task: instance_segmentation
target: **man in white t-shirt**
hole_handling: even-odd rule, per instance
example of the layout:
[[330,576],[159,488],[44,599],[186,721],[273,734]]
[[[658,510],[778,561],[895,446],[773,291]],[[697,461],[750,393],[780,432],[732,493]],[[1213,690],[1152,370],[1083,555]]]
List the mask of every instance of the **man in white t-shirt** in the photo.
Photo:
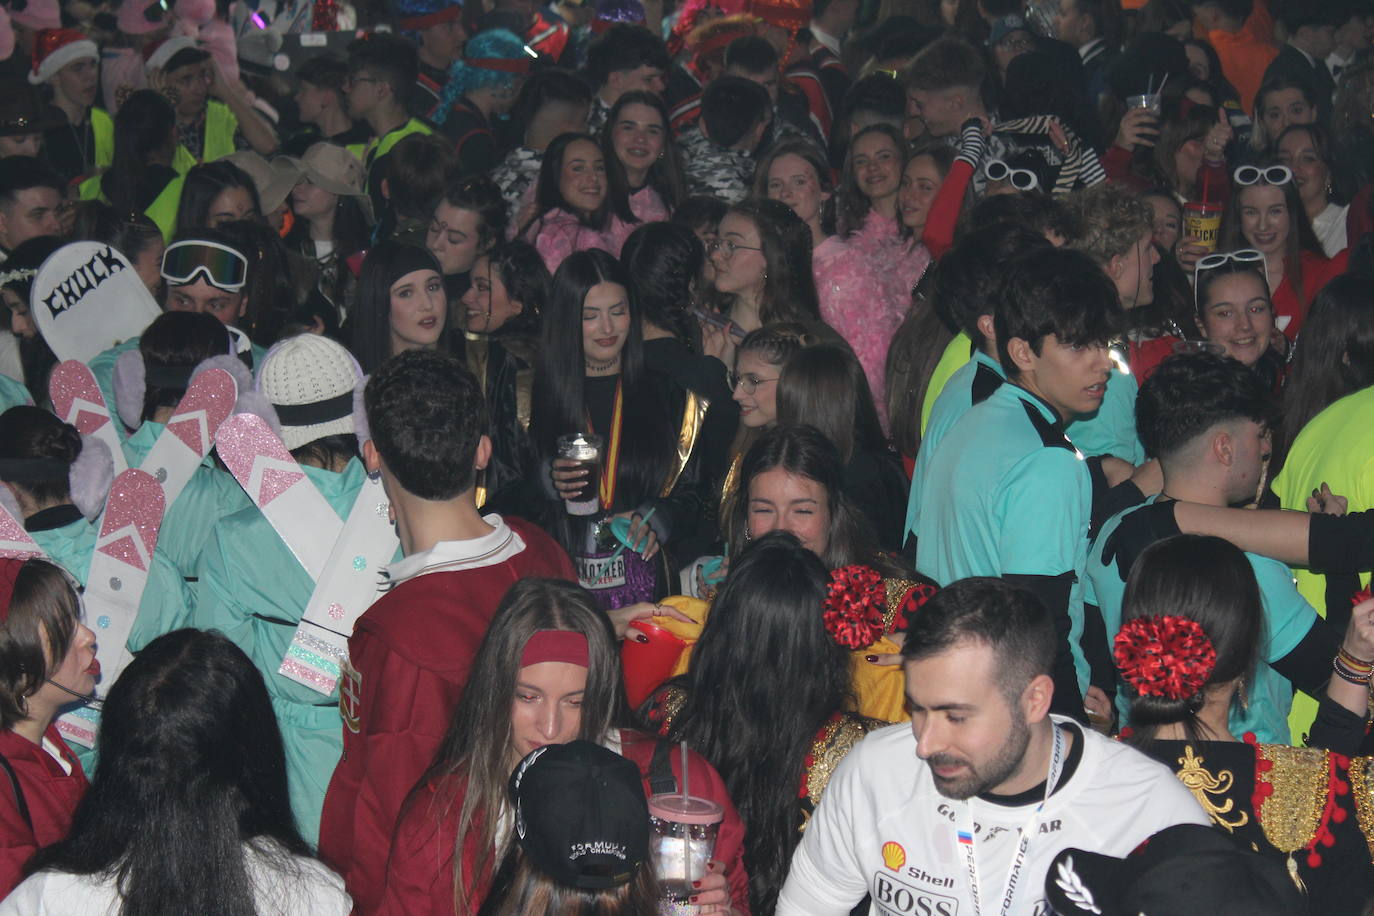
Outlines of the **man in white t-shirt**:
[[1209,824],[1207,816],[1169,770],[1134,750],[1050,714],[1055,637],[1049,612],[1033,595],[996,578],[971,578],[952,583],[924,605],[908,633],[902,655],[913,722],[872,732],[837,768],[796,852],[777,907],[778,916],[846,916],[867,894],[873,899],[869,913],[885,916],[975,916],[1006,913],[1042,916],[1051,912],[1043,893],[1046,872],[1056,853],[1069,846],[1121,857],[1159,830],[1177,823]]

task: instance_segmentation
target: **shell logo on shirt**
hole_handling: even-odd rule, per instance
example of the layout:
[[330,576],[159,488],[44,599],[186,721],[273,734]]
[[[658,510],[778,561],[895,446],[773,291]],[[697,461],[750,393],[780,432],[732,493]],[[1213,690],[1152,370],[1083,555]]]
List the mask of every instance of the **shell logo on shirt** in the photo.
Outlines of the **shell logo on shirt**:
[[906,861],[906,854],[904,848],[896,842],[888,841],[882,847],[881,852],[884,863],[887,868],[895,872],[899,871]]
[[339,693],[339,707],[344,726],[350,731],[356,734],[360,732],[361,674],[346,659],[341,666],[342,675]]

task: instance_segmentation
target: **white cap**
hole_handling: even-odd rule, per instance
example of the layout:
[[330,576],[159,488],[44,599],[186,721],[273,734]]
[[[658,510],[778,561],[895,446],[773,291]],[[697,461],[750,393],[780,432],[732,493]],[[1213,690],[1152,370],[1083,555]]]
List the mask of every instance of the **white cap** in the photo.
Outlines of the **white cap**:
[[268,352],[257,375],[258,391],[269,400],[278,414],[283,442],[289,451],[326,436],[359,433],[354,418],[354,391],[364,379],[360,367],[352,355],[340,344],[323,336],[307,333],[278,342]]

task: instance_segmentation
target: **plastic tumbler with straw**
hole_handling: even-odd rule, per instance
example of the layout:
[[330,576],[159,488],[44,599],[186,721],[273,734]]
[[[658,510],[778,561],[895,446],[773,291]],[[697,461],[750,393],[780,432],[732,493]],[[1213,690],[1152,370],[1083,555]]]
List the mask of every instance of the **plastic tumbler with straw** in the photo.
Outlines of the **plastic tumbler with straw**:
[[706,875],[708,864],[712,857],[724,810],[721,805],[709,799],[692,797],[690,793],[687,743],[680,743],[681,763],[681,792],[654,795],[649,800],[650,821],[658,878],[664,895],[661,913],[673,916],[685,916],[698,913],[698,907],[687,902],[694,893],[693,883]]

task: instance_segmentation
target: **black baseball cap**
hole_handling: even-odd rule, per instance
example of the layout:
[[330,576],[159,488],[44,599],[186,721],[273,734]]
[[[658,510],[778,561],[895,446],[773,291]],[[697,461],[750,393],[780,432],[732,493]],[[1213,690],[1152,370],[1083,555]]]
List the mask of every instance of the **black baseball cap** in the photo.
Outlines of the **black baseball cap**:
[[649,814],[639,769],[634,763],[616,753],[591,742],[579,740],[560,745],[546,745],[530,753],[519,764],[510,778],[510,795],[516,811],[516,839],[523,852],[537,869],[564,886],[593,890],[629,884],[649,855]]
[[1046,875],[1045,892],[1056,916],[1261,916],[1289,916],[1307,912],[1306,903],[1281,863],[1241,847],[1214,827],[1183,823],[1161,830],[1124,859],[1072,848],[1061,851],[1054,859]]

